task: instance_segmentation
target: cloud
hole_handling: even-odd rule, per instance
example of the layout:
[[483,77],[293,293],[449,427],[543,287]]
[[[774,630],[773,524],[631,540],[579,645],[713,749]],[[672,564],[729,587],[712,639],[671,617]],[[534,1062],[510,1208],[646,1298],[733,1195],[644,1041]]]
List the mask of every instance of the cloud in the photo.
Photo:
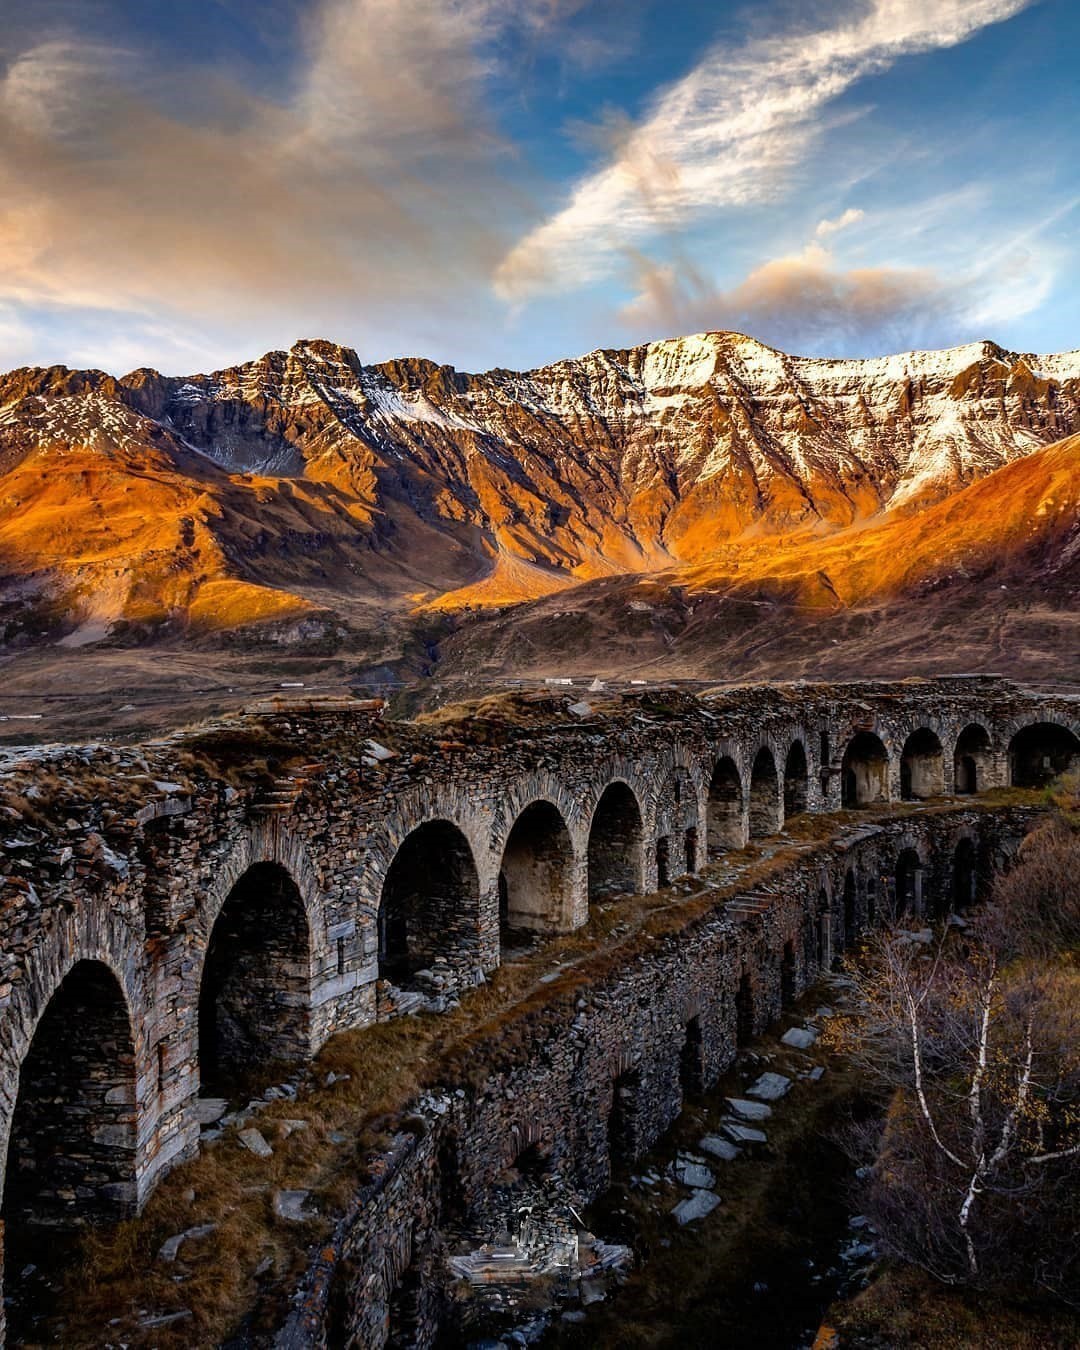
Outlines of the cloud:
[[848,228],[864,219],[865,213],[862,209],[854,208],[848,208],[838,217],[819,221],[815,230],[815,236],[820,239],[825,238]]
[[[0,72],[0,304],[20,313],[62,310],[145,319],[160,319],[152,349],[184,355],[188,342],[202,331],[229,334],[288,324],[292,335],[347,321],[372,328],[411,308],[426,318],[460,312],[462,297],[483,286],[521,221],[508,181],[514,163],[485,106],[497,39],[511,20],[501,0],[323,0],[307,13],[297,46],[299,57],[281,96],[266,97],[218,67],[165,68],[138,53],[93,44],[70,33],[26,45]],[[180,324],[187,334],[176,343],[164,336]]]
[[965,317],[965,288],[947,282],[930,270],[886,266],[842,269],[821,245],[813,242],[801,254],[771,260],[751,271],[736,287],[726,290],[714,286],[688,264],[654,266],[642,257],[638,261],[639,295],[620,312],[621,320],[635,331],[651,336],[733,328],[788,351],[814,355],[863,355],[954,342]]
[[517,304],[543,293],[575,289],[608,276],[620,266],[626,250],[636,248],[654,234],[679,229],[710,209],[745,206],[774,199],[821,128],[826,108],[858,80],[888,68],[904,55],[956,45],[987,25],[1020,13],[1032,0],[870,0],[853,8],[829,27],[748,40],[741,48],[717,47],[657,99],[645,119],[626,133],[611,161],[579,183],[566,206],[528,232],[501,261],[495,275],[497,292]]

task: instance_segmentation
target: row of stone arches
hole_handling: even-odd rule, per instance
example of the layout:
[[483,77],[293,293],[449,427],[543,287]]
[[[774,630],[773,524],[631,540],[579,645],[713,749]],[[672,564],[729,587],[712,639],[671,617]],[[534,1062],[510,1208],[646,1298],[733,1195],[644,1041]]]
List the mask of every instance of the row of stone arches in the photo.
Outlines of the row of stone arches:
[[[140,1063],[128,999],[115,972],[104,961],[87,959],[72,964],[43,1010],[22,1061],[10,1129],[3,1208],[10,1232],[41,1232],[120,1215],[135,1207],[140,1104],[149,1092],[164,1096],[167,1068],[163,1041]],[[198,1061],[202,1088],[230,1093],[247,1072],[308,1057],[317,1038],[312,997],[317,949],[327,946],[324,922],[311,894],[315,883],[288,859],[256,858],[235,877],[212,919],[201,966],[195,973]],[[597,797],[583,834],[550,799],[533,800],[519,811],[506,836],[498,871],[499,922],[505,933],[571,927],[573,889],[582,882],[590,900],[641,889],[645,872],[646,816],[634,787],[615,779]],[[404,837],[385,871],[376,915],[378,972],[388,983],[404,982],[458,947],[465,957],[481,950],[481,878],[470,842],[458,824],[440,819],[422,823]],[[704,795],[706,840],[710,854],[774,832],[810,804],[809,755],[798,739],[783,754],[761,745],[750,764],[746,785],[734,756],[719,756]],[[1067,727],[1038,722],[1017,731],[1006,747],[1011,782],[1033,787],[1072,764],[1080,745]],[[680,813],[655,846],[658,880],[677,870],[696,871],[698,816],[695,783],[685,769],[675,772],[671,796]],[[972,723],[954,740],[954,782],[958,791],[979,791],[986,781],[996,752],[987,730]],[[907,740],[901,782],[915,796],[935,785],[941,742],[919,731]],[[888,782],[889,752],[873,733],[860,732],[846,745],[844,770],[865,784]],[[920,907],[918,857],[898,860],[893,882],[897,899]],[[979,867],[966,844],[955,863],[957,894],[974,893]],[[346,975],[346,937],[338,937],[336,974]],[[850,903],[845,880],[844,933]]]
[[[1038,788],[1067,771],[1080,759],[1080,740],[1067,726],[1051,722],[1037,722],[1018,729],[1010,739],[1004,753],[1006,770],[999,783],[1016,787]],[[891,796],[891,755],[880,735],[864,729],[849,739],[841,764],[841,805],[848,809],[887,803]],[[923,800],[942,795],[946,792],[945,749],[937,732],[926,726],[915,729],[905,740],[899,755],[899,792],[902,800]],[[955,738],[952,757],[952,788],[959,795],[973,794],[999,784],[995,768],[995,751],[989,731],[978,722],[966,725]]]

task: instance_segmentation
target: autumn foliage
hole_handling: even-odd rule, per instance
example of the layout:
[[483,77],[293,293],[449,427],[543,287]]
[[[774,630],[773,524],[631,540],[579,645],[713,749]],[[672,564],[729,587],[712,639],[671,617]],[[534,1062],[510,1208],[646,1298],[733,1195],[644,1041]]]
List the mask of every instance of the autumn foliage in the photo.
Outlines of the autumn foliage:
[[961,926],[954,923],[932,940],[896,929],[880,938],[854,975],[861,1002],[856,1035],[861,1060],[890,1091],[887,1118],[861,1140],[876,1153],[867,1175],[865,1207],[889,1252],[949,1284],[1026,1295],[1046,1290],[1072,1304],[1080,1302],[1080,1024],[1080,833],[1059,813],[1025,839],[1012,868],[997,880],[985,911]]

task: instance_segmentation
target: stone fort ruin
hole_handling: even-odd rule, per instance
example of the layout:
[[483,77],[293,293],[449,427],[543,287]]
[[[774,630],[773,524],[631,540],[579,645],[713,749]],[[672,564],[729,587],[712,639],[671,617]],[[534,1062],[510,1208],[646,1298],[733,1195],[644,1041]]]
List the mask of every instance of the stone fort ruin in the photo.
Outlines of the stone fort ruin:
[[[290,768],[272,781],[238,786],[194,753],[191,733],[132,747],[57,747],[0,753],[0,780],[24,793],[32,809],[5,818],[0,903],[0,1144],[3,1233],[9,1271],[28,1232],[107,1222],[137,1212],[161,1176],[199,1149],[198,1101],[261,1065],[309,1060],[333,1034],[420,1010],[436,1013],[520,943],[581,927],[597,898],[655,891],[751,839],[770,839],[801,813],[863,812],[840,820],[831,839],[805,848],[780,882],[727,899],[593,980],[585,997],[559,991],[532,1020],[528,1059],[493,1056],[485,1089],[451,1096],[422,1132],[403,1133],[310,1269],[281,1345],[382,1344],[394,1336],[430,1341],[439,1318],[425,1278],[447,1210],[481,1206],[496,1174],[527,1151],[573,1179],[579,1195],[597,1195],[617,1166],[645,1150],[677,1117],[687,1085],[715,1082],[742,1039],[761,1029],[868,927],[895,913],[934,916],[968,904],[1021,838],[1033,808],[1010,802],[977,810],[981,795],[1003,787],[1041,787],[1080,756],[1080,701],[1026,690],[991,676],[924,682],[738,689],[699,699],[667,690],[634,692],[595,712],[554,694],[501,744],[470,736],[465,728],[385,723],[373,704],[271,704],[218,731],[257,752],[257,735],[290,752]],[[85,808],[69,816],[49,814],[46,784],[67,774],[94,786]],[[329,1288],[347,1260],[349,1286],[330,1311]],[[933,800],[933,809],[889,814],[890,804]]]

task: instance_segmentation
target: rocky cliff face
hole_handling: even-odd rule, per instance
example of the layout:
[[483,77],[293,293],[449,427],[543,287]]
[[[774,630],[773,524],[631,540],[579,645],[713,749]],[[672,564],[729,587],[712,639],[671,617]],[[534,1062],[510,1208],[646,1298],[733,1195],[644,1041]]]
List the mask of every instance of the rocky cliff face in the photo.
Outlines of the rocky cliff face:
[[[834,361],[791,357],[736,333],[711,333],[623,350],[599,351],[523,374],[500,370],[472,376],[416,359],[365,367],[352,350],[314,340],[214,374],[175,379],[144,369],[118,380],[97,372],[27,369],[0,378],[0,551],[7,580],[32,578],[59,597],[73,568],[85,593],[106,569],[119,614],[150,572],[170,576],[159,612],[181,611],[209,581],[431,599],[452,590],[460,603],[527,599],[577,580],[701,561],[745,534],[837,531],[884,510],[917,510],[1049,443],[1080,431],[1080,352],[1043,357],[1008,352],[990,343],[862,361]],[[158,522],[151,538],[145,526],[148,509]]]

